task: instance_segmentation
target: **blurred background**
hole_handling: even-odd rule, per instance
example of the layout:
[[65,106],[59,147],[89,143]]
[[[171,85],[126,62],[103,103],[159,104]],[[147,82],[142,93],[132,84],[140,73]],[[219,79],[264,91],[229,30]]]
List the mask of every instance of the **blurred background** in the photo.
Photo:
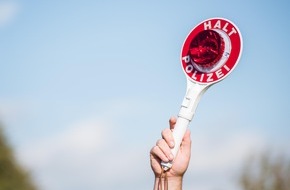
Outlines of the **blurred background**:
[[180,65],[180,52],[184,39],[193,27],[204,20],[213,17],[224,17],[234,22],[239,28],[243,36],[244,48],[241,60],[232,74],[223,81],[210,88],[202,98],[190,127],[192,134],[192,159],[184,180],[184,189],[215,190],[251,189],[280,189],[274,184],[279,184],[285,188],[289,188],[290,174],[289,156],[290,132],[290,98],[289,83],[290,23],[289,2],[285,0],[271,1],[230,0],[220,1],[163,1],[134,1],[130,0],[116,1],[44,1],[0,0],[0,120],[1,124],[0,183],[4,189],[31,190],[87,190],[104,189],[108,190],[153,189],[153,178],[149,162],[149,151],[160,136],[161,130],[167,127],[169,117],[178,113],[186,88],[186,80]]

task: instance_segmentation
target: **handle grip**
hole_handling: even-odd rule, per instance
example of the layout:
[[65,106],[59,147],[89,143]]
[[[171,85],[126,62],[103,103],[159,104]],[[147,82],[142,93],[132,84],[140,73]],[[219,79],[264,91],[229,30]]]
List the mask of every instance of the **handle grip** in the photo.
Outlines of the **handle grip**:
[[[171,150],[174,157],[175,158],[179,149],[184,135],[188,126],[194,115],[197,106],[199,102],[201,97],[204,93],[210,86],[211,85],[202,85],[194,83],[193,83],[188,80],[187,85],[187,92],[185,96],[181,105],[181,109],[180,109],[175,127],[173,131],[173,137],[175,142],[175,146]],[[172,166],[172,162],[161,162],[162,167],[165,171],[171,168]]]
[[[176,122],[175,127],[172,134],[173,134],[173,136],[175,144],[174,148],[171,149],[172,154],[173,154],[175,158],[177,154],[182,141],[184,135],[186,131],[190,121],[187,119],[180,117],[178,117]],[[172,167],[172,162],[161,162],[161,164],[163,168],[165,171]]]

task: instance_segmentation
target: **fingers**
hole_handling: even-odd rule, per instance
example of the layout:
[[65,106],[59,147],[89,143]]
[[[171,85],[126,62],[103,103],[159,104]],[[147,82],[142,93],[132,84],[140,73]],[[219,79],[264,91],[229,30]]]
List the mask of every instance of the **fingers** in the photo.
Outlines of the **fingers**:
[[174,139],[172,133],[172,131],[171,130],[167,128],[168,129],[164,129],[161,134],[162,136],[162,137],[170,148],[174,148],[175,142],[174,144]]
[[[161,161],[166,162],[170,162],[174,160],[172,159],[175,159],[173,169],[174,167],[175,172],[180,169],[179,173],[183,174],[186,170],[187,169],[191,154],[191,142],[190,131],[187,129],[180,145],[175,144],[174,141],[173,134],[173,130],[176,124],[177,120],[175,117],[170,117],[169,122],[170,128],[164,129],[161,134],[162,138],[157,141],[155,146],[150,150],[150,159],[151,167],[156,176],[160,176],[160,175],[162,171]],[[175,158],[171,152],[172,148],[174,148],[174,146],[180,146],[180,148]]]
[[173,130],[177,120],[176,117],[172,116],[169,120],[170,129]]
[[170,128],[164,129],[161,134],[162,135],[162,139],[160,139],[156,142],[156,146],[153,147],[150,152],[153,157],[154,155],[155,159],[160,159],[160,161],[168,162],[173,160],[174,158],[173,154],[171,153],[171,149],[175,147],[174,139],[172,134],[172,130],[173,130],[176,123],[177,118],[172,116],[169,120],[169,122]]
[[[152,154],[156,156],[161,160],[165,162],[168,162],[173,160],[174,158],[173,154],[171,152],[171,148],[175,147],[174,146],[174,140],[172,135],[172,131],[171,130],[167,128],[168,129],[164,129],[161,134],[162,135],[162,139],[160,139],[156,142],[156,146],[153,147],[151,151]],[[174,123],[174,121],[171,122]]]
[[156,157],[158,157],[161,161],[168,162],[173,160],[173,156],[169,147],[165,141],[164,139],[161,139],[157,141],[156,146],[154,146],[151,150],[151,154],[155,156]]
[[[188,128],[183,138],[183,141],[182,142],[186,144],[189,144],[190,146],[191,142],[190,132]],[[174,128],[177,121],[177,118],[173,116],[169,119],[170,128],[171,132],[172,132]],[[167,144],[170,144],[169,141],[174,141],[174,140],[171,134],[171,137],[170,134],[166,134],[164,133],[169,133],[169,132],[164,130],[163,133],[165,134],[161,136],[169,143]],[[175,146],[171,147],[172,148]]]

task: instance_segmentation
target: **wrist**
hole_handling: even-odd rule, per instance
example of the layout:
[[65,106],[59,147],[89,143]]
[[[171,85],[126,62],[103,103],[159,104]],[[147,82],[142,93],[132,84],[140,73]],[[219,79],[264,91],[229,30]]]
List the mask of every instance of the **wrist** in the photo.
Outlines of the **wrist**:
[[177,177],[168,177],[168,190],[182,190],[182,185],[183,177],[181,176]]
[[[174,176],[169,176],[171,177],[167,177],[167,182],[166,182],[168,185],[168,190],[182,190],[182,185],[183,177],[181,176],[176,177]],[[157,186],[161,183],[165,184],[165,180],[164,178],[156,177],[155,178],[154,190],[164,190],[159,188],[161,187]]]

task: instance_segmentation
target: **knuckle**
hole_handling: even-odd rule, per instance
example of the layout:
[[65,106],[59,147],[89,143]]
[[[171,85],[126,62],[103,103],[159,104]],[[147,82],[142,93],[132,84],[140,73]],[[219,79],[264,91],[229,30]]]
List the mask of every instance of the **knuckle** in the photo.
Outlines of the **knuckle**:
[[159,139],[158,141],[157,139],[156,145],[159,146],[163,143],[163,139]]
[[169,128],[167,128],[163,130],[161,134],[163,138],[167,136],[169,136],[167,135],[171,132]]
[[154,146],[154,148],[153,146],[150,152],[151,153],[153,153],[154,154],[155,152],[155,155],[159,148],[158,146]]

